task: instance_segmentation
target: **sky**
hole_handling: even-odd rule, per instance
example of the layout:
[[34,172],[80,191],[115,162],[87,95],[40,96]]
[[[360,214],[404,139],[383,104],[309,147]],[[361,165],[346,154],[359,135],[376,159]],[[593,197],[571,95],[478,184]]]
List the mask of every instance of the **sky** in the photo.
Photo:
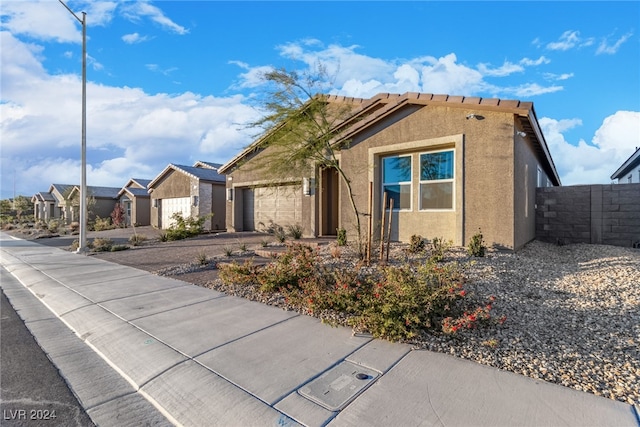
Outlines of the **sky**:
[[[254,140],[257,131],[246,126],[261,117],[253,102],[264,89],[261,74],[274,67],[303,72],[323,63],[333,78],[331,94],[368,98],[382,92],[397,93],[416,92],[532,101],[563,185],[608,184],[612,173],[640,146],[640,2],[516,1],[476,2],[292,1],[96,1],[70,0],[66,3],[80,20],[86,12],[87,42],[87,185],[121,187],[131,178],[153,179],[169,164],[193,165],[197,161],[225,163]],[[52,183],[81,184],[82,54],[82,25],[58,0],[0,0],[0,168],[0,199],[48,191]]]

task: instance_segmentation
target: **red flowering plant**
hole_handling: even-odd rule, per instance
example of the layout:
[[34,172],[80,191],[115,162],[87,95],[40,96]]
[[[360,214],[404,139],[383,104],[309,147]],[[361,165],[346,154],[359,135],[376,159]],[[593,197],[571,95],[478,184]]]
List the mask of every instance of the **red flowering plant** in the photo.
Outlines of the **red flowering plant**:
[[464,330],[473,329],[483,326],[490,326],[493,322],[501,325],[506,321],[506,317],[504,315],[497,319],[493,318],[491,313],[495,299],[495,297],[491,296],[485,305],[477,307],[471,311],[464,311],[462,315],[457,317],[447,317],[442,320],[442,331],[446,334],[453,335]]

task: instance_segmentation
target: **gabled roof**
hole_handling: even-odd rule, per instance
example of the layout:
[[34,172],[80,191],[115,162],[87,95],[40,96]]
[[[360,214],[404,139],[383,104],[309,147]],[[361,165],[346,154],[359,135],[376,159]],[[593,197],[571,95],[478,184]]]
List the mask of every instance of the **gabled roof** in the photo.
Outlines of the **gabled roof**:
[[34,201],[48,201],[52,202],[56,201],[55,197],[49,192],[38,192],[33,196],[31,200]]
[[[547,161],[547,171],[553,181],[559,185],[560,179],[536,117],[532,102],[523,102],[516,100],[503,100],[495,98],[468,97],[408,92],[402,95],[398,94],[380,93],[369,99],[339,97],[334,95],[325,97],[328,103],[351,103],[355,108],[350,116],[334,127],[340,137],[333,141],[337,143],[352,138],[361,132],[371,127],[390,115],[404,108],[410,108],[419,109],[428,105],[443,105],[448,107],[463,108],[479,112],[486,111],[498,111],[511,113],[518,117],[520,124],[531,140],[540,156]],[[221,173],[226,173],[242,159],[258,149],[268,134],[257,140],[219,169]]]
[[147,188],[150,189],[154,187],[164,176],[173,171],[179,172],[192,178],[208,182],[218,182],[223,183],[226,181],[225,176],[220,174],[215,170],[210,168],[189,166],[172,164],[169,164],[161,173],[148,184]]
[[48,192],[53,194],[53,190],[56,190],[59,194],[63,195],[66,193],[70,193],[74,186],[75,185],[65,184],[54,184],[56,183],[52,184],[51,185]]
[[636,167],[640,166],[640,147],[636,147],[636,151],[610,176],[612,180],[624,178],[627,173]]
[[208,168],[211,169],[218,170],[222,165],[223,164],[201,161],[197,161],[194,165],[194,167]]
[[[117,199],[120,188],[114,187],[89,186],[88,186],[87,187],[87,191],[88,195],[95,198],[108,199]],[[70,194],[80,191],[80,186],[74,186]]]
[[148,185],[151,181],[150,179],[146,179],[132,178],[126,186],[125,184],[125,187],[129,187],[132,183],[134,183],[138,184],[141,188],[145,188],[146,189]]

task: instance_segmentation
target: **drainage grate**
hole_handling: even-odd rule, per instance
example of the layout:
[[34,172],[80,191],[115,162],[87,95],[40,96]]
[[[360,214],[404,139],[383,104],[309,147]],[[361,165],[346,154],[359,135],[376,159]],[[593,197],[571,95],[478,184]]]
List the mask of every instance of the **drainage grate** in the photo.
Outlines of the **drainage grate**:
[[352,400],[369,386],[380,376],[379,372],[364,367],[345,360],[298,390],[299,394],[331,411],[338,411],[342,409]]

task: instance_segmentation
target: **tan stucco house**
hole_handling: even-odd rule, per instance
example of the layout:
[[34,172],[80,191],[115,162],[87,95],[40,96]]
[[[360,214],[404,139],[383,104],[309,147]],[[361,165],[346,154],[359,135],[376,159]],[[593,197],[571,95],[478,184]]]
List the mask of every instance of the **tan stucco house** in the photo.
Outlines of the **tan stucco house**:
[[148,184],[147,188],[151,198],[151,225],[158,228],[165,229],[173,224],[171,217],[176,213],[180,212],[183,217],[201,217],[213,213],[213,217],[205,221],[204,228],[208,230],[225,230],[225,203],[224,199],[225,185],[225,177],[218,173],[219,164],[204,162],[198,162],[193,166],[189,166],[170,164]]
[[135,225],[138,226],[147,226],[151,224],[150,217],[150,196],[148,192],[147,187],[151,180],[145,179],[141,179],[131,178],[118,193],[118,201],[121,205],[125,213],[125,222],[127,226]]
[[31,199],[34,204],[34,216],[36,221],[43,221],[47,222],[53,219],[56,219],[68,224],[74,220],[71,200],[69,198],[71,192],[74,186],[67,184],[50,184],[49,191],[36,193]]
[[[518,249],[535,237],[535,187],[560,185],[560,180],[538,122],[532,102],[416,93],[400,94],[380,94],[368,99],[328,96],[329,103],[352,103],[353,114],[339,125],[344,128],[335,144],[350,142],[339,154],[340,165],[352,183],[359,212],[368,212],[370,182],[372,189],[374,236],[378,236],[382,215],[382,202],[384,193],[394,200],[392,227],[392,240],[408,241],[413,234],[427,238],[440,237],[464,246],[481,228],[486,244],[507,249]],[[254,167],[270,148],[263,149],[263,136],[218,170],[227,176],[226,218],[228,231],[266,230],[272,224],[302,226],[305,236],[335,235],[337,228],[344,228],[354,237],[353,218],[346,197],[346,189],[339,179],[335,170],[309,170],[307,175],[288,178],[278,183],[267,182]]]

